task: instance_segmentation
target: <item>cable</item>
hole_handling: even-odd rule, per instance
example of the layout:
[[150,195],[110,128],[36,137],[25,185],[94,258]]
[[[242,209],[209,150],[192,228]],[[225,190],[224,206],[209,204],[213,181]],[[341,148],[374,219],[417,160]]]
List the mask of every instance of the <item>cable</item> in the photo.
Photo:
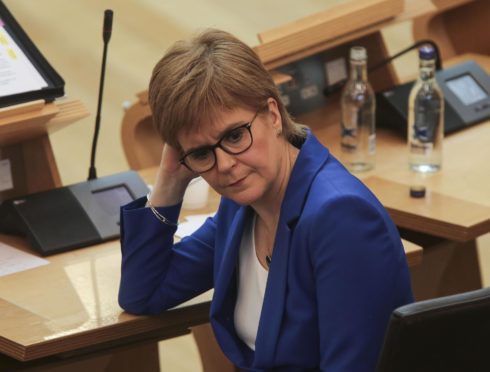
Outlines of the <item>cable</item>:
[[[389,63],[401,56],[412,50],[421,46],[422,45],[427,44],[431,45],[434,49],[436,58],[435,59],[436,71],[442,70],[442,61],[441,61],[439,48],[435,42],[429,39],[421,40],[406,48],[392,56],[385,59],[368,68],[368,72],[372,72]],[[347,81],[346,79],[339,82],[332,86],[328,86],[324,88],[323,93],[327,96],[333,93],[336,93],[341,90]]]
[[425,44],[430,44],[434,49],[436,57],[435,59],[436,67],[437,72],[442,69],[442,61],[441,61],[439,49],[437,45],[434,41],[428,39],[426,40],[422,40],[417,42],[411,46],[380,62],[368,68],[368,72],[371,72],[383,66],[388,63],[412,50],[421,46]]

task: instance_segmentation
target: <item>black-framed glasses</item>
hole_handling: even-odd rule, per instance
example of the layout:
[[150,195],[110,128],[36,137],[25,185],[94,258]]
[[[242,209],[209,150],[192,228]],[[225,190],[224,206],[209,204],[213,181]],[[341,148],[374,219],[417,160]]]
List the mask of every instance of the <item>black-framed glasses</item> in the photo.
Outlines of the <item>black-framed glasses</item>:
[[255,113],[250,122],[230,130],[225,133],[216,144],[198,148],[187,153],[180,159],[180,163],[184,165],[193,172],[202,173],[209,171],[216,165],[216,148],[218,147],[227,153],[233,155],[238,155],[248,150],[253,145],[253,137],[251,131],[251,126],[258,114],[260,110]]

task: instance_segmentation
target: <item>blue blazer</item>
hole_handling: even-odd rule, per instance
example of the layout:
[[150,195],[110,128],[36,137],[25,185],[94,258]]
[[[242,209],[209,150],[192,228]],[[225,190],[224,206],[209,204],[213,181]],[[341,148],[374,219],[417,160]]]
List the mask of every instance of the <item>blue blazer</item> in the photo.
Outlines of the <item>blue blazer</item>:
[[[210,312],[210,320],[217,339],[224,352],[235,365],[251,371],[374,371],[390,313],[397,307],[413,301],[404,251],[396,228],[384,208],[370,191],[346,170],[310,132],[301,149],[290,178],[281,210],[256,341],[255,353],[237,336],[234,326],[234,310],[237,294],[237,260],[244,223],[253,211],[223,197],[216,215],[190,236],[173,245],[175,228],[162,223],[154,217],[148,208],[143,208],[146,199],[139,199],[122,208],[121,216],[122,268],[119,301],[122,308],[134,314],[158,314],[214,287],[214,292]],[[178,220],[180,205],[159,208],[160,213],[172,220]]]

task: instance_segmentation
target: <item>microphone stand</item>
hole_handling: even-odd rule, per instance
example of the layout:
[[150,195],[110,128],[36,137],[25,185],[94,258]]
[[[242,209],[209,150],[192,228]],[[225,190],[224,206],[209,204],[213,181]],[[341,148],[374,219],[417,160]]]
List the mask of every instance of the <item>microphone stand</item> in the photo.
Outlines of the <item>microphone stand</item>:
[[103,49],[103,53],[99,91],[97,110],[94,133],[92,145],[91,156],[88,178],[89,181],[97,178],[97,174],[95,166],[95,160],[97,144],[100,128],[101,111],[102,103],[103,90],[104,86],[105,74],[107,51],[108,43],[110,39],[112,31],[113,11],[107,8],[104,13],[103,36],[103,40],[104,44]]

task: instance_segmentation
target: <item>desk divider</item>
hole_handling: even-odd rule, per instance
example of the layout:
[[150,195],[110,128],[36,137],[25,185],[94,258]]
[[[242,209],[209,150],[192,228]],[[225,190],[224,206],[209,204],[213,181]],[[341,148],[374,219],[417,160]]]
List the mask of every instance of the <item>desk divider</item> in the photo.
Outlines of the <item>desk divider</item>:
[[274,61],[291,55],[300,54],[306,50],[312,50],[317,46],[344,36],[363,28],[394,17],[403,12],[404,6],[403,0],[365,0],[363,1],[353,1],[335,6],[320,12],[268,31],[260,33],[258,37],[262,44],[256,47],[257,54],[266,65]]
[[48,134],[60,129],[71,123],[88,115],[88,111],[80,101],[69,101],[58,103],[44,103],[44,101],[36,101],[31,103],[8,107],[0,111],[0,161],[7,161],[10,169],[13,188],[0,190],[0,202],[9,198],[29,193],[42,191],[61,186],[61,180],[52,149]]

